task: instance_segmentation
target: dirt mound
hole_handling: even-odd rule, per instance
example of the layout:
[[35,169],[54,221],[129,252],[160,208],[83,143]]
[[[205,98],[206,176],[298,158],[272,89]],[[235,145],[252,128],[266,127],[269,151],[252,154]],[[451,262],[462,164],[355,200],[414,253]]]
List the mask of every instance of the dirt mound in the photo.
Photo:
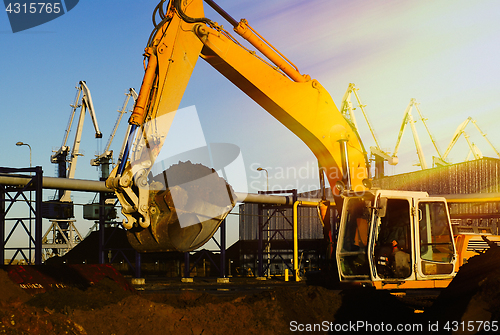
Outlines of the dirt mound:
[[27,293],[17,284],[12,281],[9,277],[7,272],[0,268],[0,301],[1,303],[22,302],[29,300],[32,297]]
[[341,307],[335,315],[336,321],[340,323],[347,323],[356,319],[357,320],[375,323],[385,322],[395,324],[403,321],[408,322],[414,321],[415,316],[413,309],[407,307],[393,295],[386,291],[380,291],[370,288],[345,290],[341,294]]
[[471,321],[475,322],[480,321],[500,321],[500,248],[495,244],[491,244],[489,249],[484,253],[470,258],[468,262],[461,267],[457,275],[450,284],[447,289],[443,291],[430,309],[427,314],[428,317],[436,320],[451,321]]
[[47,308],[37,308],[29,305],[29,301],[32,297],[16,283],[11,280],[7,272],[0,268],[0,333],[13,334],[38,334],[42,335],[63,334],[86,334],[82,327],[66,317]]
[[[44,263],[47,265],[76,264],[99,264],[99,255],[100,231],[94,231],[63,256],[51,257]],[[126,230],[118,227],[104,227],[104,233],[106,244],[106,248],[120,250],[120,249],[124,252],[128,259],[133,259],[135,253],[130,249],[132,248],[127,239],[126,234]]]
[[53,335],[56,334],[69,334],[86,335],[87,333],[83,327],[64,315],[55,312],[49,309],[41,309],[26,305],[17,303],[12,303],[8,304],[0,302],[0,333],[5,334]]
[[85,290],[72,287],[45,292],[37,295],[27,302],[28,305],[44,309],[46,308],[61,313],[67,314],[72,310],[76,309],[87,310],[99,309],[107,305],[116,303],[133,293],[124,289],[114,281],[106,277],[94,285]]
[[[104,279],[86,289],[71,287],[51,290],[37,294],[26,302],[28,295],[9,279],[4,272],[5,288],[13,291],[9,298],[5,294],[0,301],[0,333],[23,334],[154,334],[229,334],[237,332],[243,334],[289,334],[291,321],[301,324],[332,322],[341,302],[340,292],[314,286],[283,287],[252,293],[237,291],[214,295],[203,292],[195,291],[144,293],[128,291],[110,279]],[[24,297],[24,302],[17,298]]]
[[231,334],[235,333],[246,334],[290,334],[290,321],[294,321],[299,324],[320,323],[324,321],[333,322],[333,316],[338,308],[341,300],[337,292],[318,287],[309,287],[305,286],[294,290],[289,288],[280,288],[249,295],[214,296],[206,293],[192,292],[187,291],[177,295],[173,294],[137,295],[130,296],[117,303],[91,312],[79,310],[72,313],[72,319],[83,326],[89,334],[113,333],[117,334]]
[[153,180],[162,183],[167,189],[176,186],[181,186],[187,193],[191,197],[196,197],[200,199],[217,205],[224,206],[228,206],[228,194],[232,202],[236,197],[232,188],[224,179],[219,177],[215,170],[200,164],[194,164],[189,161],[184,162],[180,162],[171,166],[161,174],[154,177]]
[[[302,330],[308,333],[335,333],[336,326],[345,326],[359,322],[375,325],[390,324],[423,325],[417,332],[412,328],[401,333],[424,333],[428,330],[429,320],[439,320],[439,333],[443,333],[445,321],[488,321],[499,320],[500,308],[500,270],[498,266],[500,258],[500,248],[493,247],[484,254],[470,259],[447,289],[443,291],[436,302],[422,314],[417,314],[400,299],[386,291],[370,289],[335,290],[303,283],[275,284],[274,288],[222,291],[216,294],[184,288],[180,291],[129,291],[107,277],[85,289],[71,288],[58,289],[36,294],[30,301],[26,300],[27,295],[0,270],[0,333],[19,334],[113,334],[117,335],[136,334],[274,334],[288,334]],[[366,333],[366,329],[358,329],[355,333]]]

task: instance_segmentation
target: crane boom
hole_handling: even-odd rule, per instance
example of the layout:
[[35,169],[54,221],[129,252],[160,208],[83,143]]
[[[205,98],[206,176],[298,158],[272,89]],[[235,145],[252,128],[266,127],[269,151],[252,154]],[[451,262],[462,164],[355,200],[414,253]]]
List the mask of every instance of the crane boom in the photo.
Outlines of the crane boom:
[[370,154],[375,157],[375,178],[379,178],[385,176],[385,169],[384,162],[386,161],[391,165],[397,165],[398,161],[397,157],[394,157],[380,147],[377,137],[365,110],[366,105],[363,105],[359,96],[358,93],[359,88],[356,88],[354,83],[350,83],[347,90],[342,99],[340,111],[346,120],[350,121],[352,126],[359,134],[359,129],[357,123],[351,98],[352,94],[354,94],[357,101],[358,105],[361,110],[367,125],[374,141],[376,146],[370,146]]
[[412,98],[410,102],[405,110],[402,123],[396,144],[393,154],[393,157],[397,157],[397,155],[403,134],[407,124],[409,123],[411,128],[416,148],[418,157],[419,157],[419,162],[422,169],[427,169],[427,164],[425,160],[420,142],[413,118],[411,112],[412,108],[416,105],[416,100]]
[[127,111],[127,106],[131,97],[132,97],[133,101],[135,102],[137,98],[137,94],[135,90],[133,88],[129,88],[129,89],[126,94],[125,92],[126,97],[121,109],[118,111],[119,115],[116,121],[112,131],[105,148],[104,150],[105,152],[109,150],[113,140],[116,134],[116,132],[123,116]]
[[[72,109],[69,122],[64,135],[63,143],[60,149],[51,156],[51,162],[59,164],[59,177],[68,178],[74,178],[78,156],[82,155],[79,151],[83,126],[87,109],[94,124],[95,134],[95,138],[101,138],[102,134],[99,129],[91,96],[90,91],[84,80],[80,81],[77,87],[77,92],[75,102],[71,105]],[[73,146],[72,145],[69,161],[69,166],[66,171],[67,156],[70,150],[70,147],[66,145],[72,126],[75,113],[78,108],[81,108],[75,135]],[[71,191],[67,190],[59,194],[59,201],[71,201],[70,197]]]
[[498,151],[489,140],[487,137],[487,134],[483,133],[482,131],[477,124],[477,122],[476,120],[472,120],[473,125],[474,125],[479,132],[484,138],[497,155],[500,159],[500,153]]
[[442,165],[445,159],[447,153],[442,156],[435,140],[426,122],[427,120],[422,114],[415,99],[411,99],[405,111],[402,124],[400,130],[398,137],[393,155],[393,157],[397,157],[397,155],[402,137],[407,124],[410,123],[419,160],[419,164],[423,169],[427,169],[427,164],[423,153],[422,148],[415,125],[415,121],[411,113],[414,106],[417,111],[420,119],[424,125],[431,141],[438,155],[438,157],[433,156],[433,165]]
[[469,140],[469,135],[464,130],[471,121],[475,127],[481,135],[487,142],[491,147],[498,157],[500,157],[500,153],[498,151],[489,140],[486,134],[482,132],[478,125],[476,120],[472,119],[472,117],[469,117],[459,125],[454,133],[450,142],[446,150],[441,159],[436,159],[438,165],[443,166],[451,164],[446,160],[448,155],[462,134],[466,140],[470,150],[466,160],[468,160],[471,152],[476,160],[484,157],[481,152],[477,146]]
[[70,105],[72,108],[70,115],[70,116],[67,127],[66,127],[64,136],[63,141],[61,147],[62,148],[66,147],[67,142],[72,125],[74,118],[75,113],[77,109],[81,106],[80,103],[80,96],[82,92],[82,88],[79,84],[76,88],[77,88],[77,92],[76,94],[74,103]]
[[483,158],[483,156],[481,152],[477,146],[472,142],[470,140],[470,135],[468,135],[464,130],[463,133],[465,139],[470,149],[469,153],[466,159],[466,161],[467,161],[471,153],[474,157],[475,160]]
[[408,123],[410,124],[418,156],[419,158],[420,165],[422,169],[427,169],[427,165],[424,154],[423,153],[422,148],[415,125],[416,120],[415,122],[411,113],[412,112],[408,113]]
[[129,88],[126,94],[125,92],[126,97],[121,109],[118,110],[119,114],[109,138],[103,153],[96,155],[96,158],[90,160],[90,164],[93,166],[101,166],[101,177],[106,178],[109,176],[109,167],[113,159],[113,152],[110,148],[113,140],[115,136],[120,123],[123,116],[127,111],[127,106],[131,97],[132,97],[134,102],[137,100],[137,94],[133,88]]
[[415,107],[418,113],[421,120],[424,125],[434,147],[437,153],[440,158],[442,157],[440,153],[440,151],[434,137],[430,131],[426,122],[427,120],[428,119],[424,118],[418,106],[419,104],[420,103],[415,103]]
[[449,144],[442,157],[443,160],[447,160],[446,159],[451,150],[458,140],[460,136],[464,131],[465,128],[472,119],[473,118],[469,117],[459,125],[456,130]]
[[355,116],[354,111],[351,100],[351,95],[354,94],[357,101],[358,105],[362,112],[363,116],[378,150],[382,151],[378,141],[377,137],[365,110],[366,105],[363,105],[359,96],[357,92],[360,89],[355,87],[356,84],[350,83],[347,90],[342,99],[340,111],[344,117],[352,122],[352,126],[358,133],[359,130]]

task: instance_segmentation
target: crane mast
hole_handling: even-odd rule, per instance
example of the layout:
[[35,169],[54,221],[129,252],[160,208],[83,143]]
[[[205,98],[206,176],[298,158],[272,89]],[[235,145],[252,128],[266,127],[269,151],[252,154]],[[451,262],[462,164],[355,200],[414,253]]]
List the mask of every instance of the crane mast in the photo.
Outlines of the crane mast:
[[412,98],[404,113],[403,120],[398,137],[395,148],[393,153],[393,157],[397,157],[397,155],[403,134],[407,124],[410,124],[418,157],[419,159],[419,164],[422,169],[427,169],[427,163],[426,163],[422,148],[415,125],[415,122],[411,113],[412,108],[416,105],[416,100]]
[[398,161],[397,157],[392,156],[381,148],[374,130],[372,127],[365,109],[366,105],[362,104],[361,100],[358,94],[358,90],[353,83],[350,83],[347,90],[342,99],[340,111],[345,118],[352,123],[351,127],[359,133],[359,130],[354,112],[355,108],[353,106],[351,99],[351,95],[354,94],[359,107],[361,110],[367,125],[374,141],[376,146],[370,146],[370,154],[375,157],[375,178],[382,178],[385,174],[384,162],[386,161],[391,165],[397,165]]
[[[91,96],[90,91],[85,81],[80,81],[77,87],[77,92],[75,102],[71,105],[72,109],[68,125],[66,129],[61,148],[51,156],[51,162],[58,164],[58,175],[62,178],[74,178],[78,156],[82,155],[79,151],[83,126],[85,118],[86,112],[88,110],[94,126],[96,138],[101,138],[102,134],[99,129]],[[69,159],[69,167],[66,169],[70,147],[66,145],[72,126],[73,121],[76,111],[80,107],[80,112],[73,145]],[[72,191],[66,190],[59,194],[59,200],[69,202],[71,201],[70,195]]]
[[133,88],[129,88],[126,94],[125,92],[126,97],[121,109],[118,110],[119,114],[107,143],[102,154],[96,155],[96,159],[91,159],[90,164],[93,166],[101,166],[101,177],[106,179],[109,175],[109,167],[112,162],[113,158],[113,152],[110,148],[113,140],[115,136],[120,123],[123,116],[127,111],[127,107],[131,97],[135,103],[137,99],[137,93]]
[[475,144],[471,142],[469,134],[465,132],[467,125],[471,122],[497,155],[500,159],[500,154],[498,151],[489,140],[486,135],[479,127],[476,120],[472,119],[472,117],[469,117],[461,123],[457,128],[454,133],[450,142],[442,157],[438,158],[434,157],[435,163],[438,166],[445,166],[451,164],[447,159],[450,152],[453,148],[462,134],[466,140],[470,150],[466,160],[468,160],[472,152],[474,159],[479,159],[483,157],[483,155]]
[[414,105],[424,126],[425,127],[431,141],[439,157],[441,157],[440,151],[438,147],[437,143],[434,137],[430,131],[426,122],[427,120],[428,119],[424,118],[421,112],[419,106],[418,108],[419,103],[415,103]]

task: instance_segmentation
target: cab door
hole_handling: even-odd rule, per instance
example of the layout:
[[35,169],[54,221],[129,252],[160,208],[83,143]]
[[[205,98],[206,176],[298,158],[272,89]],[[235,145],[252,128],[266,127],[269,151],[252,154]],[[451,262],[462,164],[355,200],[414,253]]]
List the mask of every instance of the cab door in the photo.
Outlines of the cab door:
[[371,219],[371,214],[369,209],[366,204],[366,199],[359,197],[345,197],[344,201],[337,246],[337,262],[339,273],[340,281],[354,281],[358,280],[365,281],[369,280],[370,276],[370,272],[367,252]]
[[448,209],[444,198],[426,198],[417,200],[415,208],[415,245],[416,267],[417,280],[440,279],[450,278],[454,276],[454,267],[456,260],[456,254],[449,215]]
[[377,209],[374,214],[372,229],[369,254],[371,255],[370,263],[372,280],[386,282],[402,282],[415,279],[413,267],[415,257],[414,250],[414,219],[412,214],[413,198],[400,195],[377,196]]

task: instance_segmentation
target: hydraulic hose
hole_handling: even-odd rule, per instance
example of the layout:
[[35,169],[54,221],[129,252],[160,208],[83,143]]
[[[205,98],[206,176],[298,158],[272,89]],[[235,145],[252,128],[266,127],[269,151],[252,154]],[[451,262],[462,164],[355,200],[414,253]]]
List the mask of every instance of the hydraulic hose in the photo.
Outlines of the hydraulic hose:
[[207,18],[193,18],[186,15],[182,9],[181,4],[181,0],[172,0],[174,1],[173,4],[179,15],[185,22],[190,23],[195,23],[202,22],[208,24],[212,21],[211,20]]

